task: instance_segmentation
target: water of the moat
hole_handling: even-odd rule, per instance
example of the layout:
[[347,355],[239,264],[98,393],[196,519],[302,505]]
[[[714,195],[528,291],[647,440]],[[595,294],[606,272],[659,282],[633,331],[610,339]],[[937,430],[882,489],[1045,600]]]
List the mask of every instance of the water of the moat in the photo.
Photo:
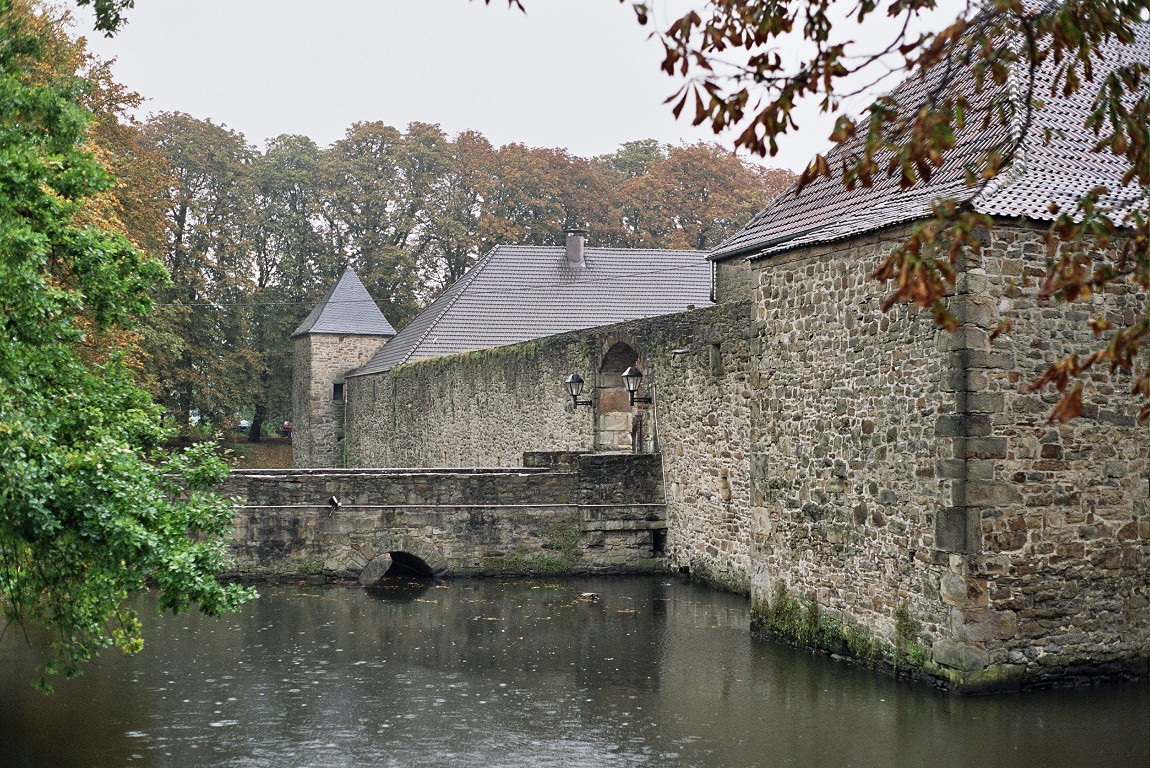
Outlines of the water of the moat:
[[149,619],[145,652],[132,658],[106,652],[79,680],[58,682],[56,694],[47,698],[31,689],[32,654],[11,632],[0,645],[0,766],[76,766],[357,766],[689,766],[733,768],[740,766],[1093,766],[1146,768],[1150,763],[1150,689],[1142,683],[965,699],[750,637],[746,600],[663,578],[620,579],[460,581],[370,594],[355,588],[263,587],[262,598],[239,614],[215,620],[195,615]]

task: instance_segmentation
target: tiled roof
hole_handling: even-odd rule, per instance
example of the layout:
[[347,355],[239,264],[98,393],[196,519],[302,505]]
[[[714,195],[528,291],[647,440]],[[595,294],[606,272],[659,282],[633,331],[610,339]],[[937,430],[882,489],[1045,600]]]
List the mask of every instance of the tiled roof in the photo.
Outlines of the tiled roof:
[[564,247],[498,246],[488,253],[389,342],[356,375],[381,372],[414,360],[512,344],[559,333],[622,321],[684,311],[690,306],[710,306],[710,266],[702,251],[642,250],[586,248],[583,265],[572,265],[566,260]]
[[306,334],[347,334],[381,336],[396,336],[396,331],[386,319],[354,271],[349,267],[302,323],[291,333],[291,338]]
[[[1119,216],[1132,207],[1147,208],[1147,199],[1135,183],[1122,188],[1120,179],[1127,167],[1122,159],[1108,152],[1091,152],[1099,138],[1083,125],[1099,83],[1115,64],[1150,57],[1150,24],[1140,24],[1135,43],[1126,47],[1113,40],[1099,51],[1092,83],[1086,82],[1074,96],[1049,95],[1056,66],[1051,57],[1037,71],[1034,93],[1044,104],[1033,113],[1032,124],[1014,161],[980,190],[965,185],[965,168],[977,164],[987,148],[1005,146],[1018,126],[1004,125],[994,118],[984,128],[981,111],[969,116],[956,144],[928,183],[919,183],[907,190],[899,190],[898,178],[885,175],[886,155],[877,158],[880,169],[872,187],[847,190],[835,172],[844,159],[859,154],[867,132],[864,124],[855,135],[826,154],[833,175],[815,180],[796,195],[795,186],[780,196],[738,233],[719,245],[709,258],[719,260],[739,256],[753,259],[796,248],[847,238],[927,216],[933,199],[949,198],[969,203],[977,211],[991,215],[1052,221],[1051,202],[1070,210],[1081,195],[1099,185],[1114,191],[1105,202],[1115,207]],[[915,77],[902,82],[891,95],[903,110],[915,110],[924,103],[931,88],[939,84],[944,67],[936,66],[925,80]],[[984,104],[1007,88],[1022,99],[1021,75],[1017,73],[1003,86],[989,86],[971,101]],[[976,93],[972,76],[967,67],[959,67],[947,88],[952,92]]]

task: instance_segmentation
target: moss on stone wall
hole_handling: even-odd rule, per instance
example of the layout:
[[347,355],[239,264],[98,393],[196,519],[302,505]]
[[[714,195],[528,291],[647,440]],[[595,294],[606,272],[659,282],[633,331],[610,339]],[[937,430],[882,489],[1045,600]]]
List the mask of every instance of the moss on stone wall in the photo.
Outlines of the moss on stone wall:
[[892,645],[866,628],[859,625],[841,621],[827,615],[815,600],[803,595],[791,594],[784,582],[779,581],[770,600],[752,606],[752,627],[756,632],[782,641],[838,656],[850,658],[871,665],[885,657],[891,660],[894,656]]

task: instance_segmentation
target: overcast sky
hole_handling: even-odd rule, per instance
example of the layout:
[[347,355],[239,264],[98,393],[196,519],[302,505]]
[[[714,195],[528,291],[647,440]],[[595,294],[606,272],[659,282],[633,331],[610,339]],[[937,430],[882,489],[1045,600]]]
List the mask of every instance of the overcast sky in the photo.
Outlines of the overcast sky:
[[[526,0],[527,14],[507,8],[505,0],[477,0],[139,0],[127,13],[128,24],[111,39],[91,32],[90,16],[78,9],[77,32],[88,36],[90,49],[103,58],[116,58],[115,78],[147,98],[140,116],[162,111],[181,111],[228,125],[259,147],[281,132],[305,134],[324,147],[338,139],[353,122],[378,120],[403,129],[412,120],[439,124],[449,134],[476,129],[497,145],[520,141],[531,146],[560,147],[586,157],[612,152],[623,142],[651,137],[672,144],[714,139],[729,147],[733,140],[674,118],[664,101],[679,84],[659,70],[663,49],[635,19],[629,4],[611,0]],[[825,149],[831,122],[805,119],[801,134],[784,140],[780,154],[766,163],[799,171],[815,152]],[[651,20],[663,29],[689,1],[669,0]]]

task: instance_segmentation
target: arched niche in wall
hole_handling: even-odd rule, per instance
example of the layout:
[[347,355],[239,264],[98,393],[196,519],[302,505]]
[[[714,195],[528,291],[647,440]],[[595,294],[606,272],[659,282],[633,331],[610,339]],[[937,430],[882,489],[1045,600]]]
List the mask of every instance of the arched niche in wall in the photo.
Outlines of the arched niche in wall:
[[598,451],[631,451],[635,445],[633,435],[635,424],[633,410],[629,404],[629,396],[623,385],[621,374],[628,366],[638,366],[638,352],[625,342],[617,342],[609,348],[603,358],[596,380],[594,449]]

